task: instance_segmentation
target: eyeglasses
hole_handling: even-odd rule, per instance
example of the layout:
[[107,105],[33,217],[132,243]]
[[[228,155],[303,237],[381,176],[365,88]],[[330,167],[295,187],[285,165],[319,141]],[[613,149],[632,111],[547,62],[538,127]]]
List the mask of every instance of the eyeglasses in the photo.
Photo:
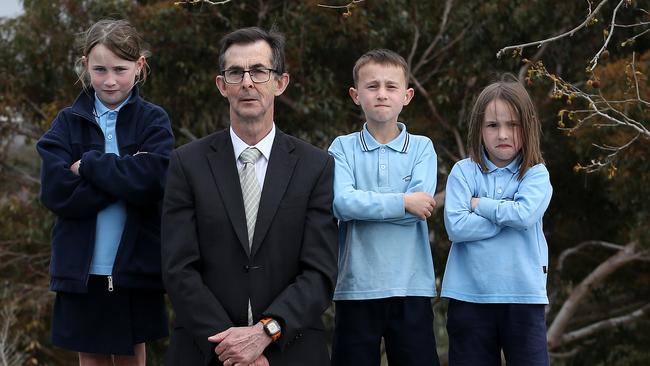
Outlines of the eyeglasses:
[[223,76],[226,83],[231,84],[238,84],[242,82],[244,77],[244,73],[248,73],[253,83],[264,83],[269,81],[271,76],[271,72],[277,72],[276,70],[267,68],[255,68],[250,70],[236,69],[232,69],[222,70],[221,73]]

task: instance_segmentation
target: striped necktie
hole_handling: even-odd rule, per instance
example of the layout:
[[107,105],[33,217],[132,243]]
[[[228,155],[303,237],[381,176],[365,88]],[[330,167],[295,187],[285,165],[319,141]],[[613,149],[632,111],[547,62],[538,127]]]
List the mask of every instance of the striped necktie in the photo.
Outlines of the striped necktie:
[[257,148],[249,147],[242,152],[239,158],[243,164],[243,167],[239,170],[240,182],[242,191],[245,210],[247,227],[248,231],[249,249],[251,248],[253,239],[261,192],[255,169],[255,164],[262,153]]
[[[242,152],[239,158],[243,164],[239,172],[241,186],[245,210],[247,227],[248,232],[249,250],[251,249],[259,204],[261,192],[255,169],[255,164],[262,153],[257,148],[249,147]],[[253,325],[252,305],[249,298],[248,309],[248,326]]]

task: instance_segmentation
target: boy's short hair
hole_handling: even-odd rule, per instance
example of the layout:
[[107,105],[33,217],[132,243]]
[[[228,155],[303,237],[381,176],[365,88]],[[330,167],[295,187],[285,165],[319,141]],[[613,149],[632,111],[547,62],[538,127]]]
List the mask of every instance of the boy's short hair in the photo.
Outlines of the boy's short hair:
[[355,64],[353,70],[354,87],[358,87],[359,70],[364,66],[370,63],[375,63],[381,65],[385,65],[394,66],[402,69],[404,72],[405,81],[408,87],[410,69],[405,59],[395,52],[387,49],[375,49],[367,52],[358,59]]

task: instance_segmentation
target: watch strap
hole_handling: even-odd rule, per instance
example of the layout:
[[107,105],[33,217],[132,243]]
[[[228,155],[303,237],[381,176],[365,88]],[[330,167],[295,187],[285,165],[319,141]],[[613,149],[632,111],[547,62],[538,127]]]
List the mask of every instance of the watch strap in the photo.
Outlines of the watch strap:
[[278,324],[278,329],[279,329],[276,333],[272,334],[268,331],[267,324],[273,321],[277,324],[277,320],[276,322],[273,318],[267,317],[260,320],[261,324],[262,323],[265,333],[270,336],[273,342],[274,342],[281,337],[282,333],[280,328]]

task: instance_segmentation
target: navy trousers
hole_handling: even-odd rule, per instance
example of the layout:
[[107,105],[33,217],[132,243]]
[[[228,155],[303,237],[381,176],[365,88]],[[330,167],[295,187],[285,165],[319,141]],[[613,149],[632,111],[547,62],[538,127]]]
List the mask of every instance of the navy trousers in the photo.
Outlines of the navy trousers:
[[502,349],[508,366],[549,366],[549,358],[547,349],[544,305],[538,304],[483,304],[466,302],[450,299],[447,320],[447,329],[449,337],[449,366],[501,366],[501,351]]
[[393,297],[381,299],[340,301],[335,301],[335,327],[332,354],[332,366],[379,366],[381,361],[380,347],[382,336],[385,343],[388,362],[390,366],[439,366],[433,329],[433,316],[431,298],[425,297]]

